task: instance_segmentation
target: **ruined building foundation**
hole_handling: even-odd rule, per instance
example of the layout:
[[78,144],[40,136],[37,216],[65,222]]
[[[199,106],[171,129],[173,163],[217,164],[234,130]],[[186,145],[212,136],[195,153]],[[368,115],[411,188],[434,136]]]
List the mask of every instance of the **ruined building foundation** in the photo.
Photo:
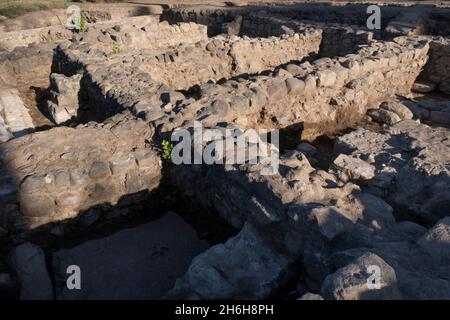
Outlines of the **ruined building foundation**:
[[[82,33],[61,26],[0,32],[0,249],[0,297],[30,299],[406,299],[450,299],[450,7],[382,5],[382,29],[367,30],[365,4],[333,5],[303,3],[295,4],[231,6],[181,6],[115,20],[114,15],[90,13],[92,21]],[[191,130],[196,122],[209,129],[280,130],[279,169],[274,175],[262,175],[263,163],[174,165],[164,154],[163,142],[179,129]],[[80,266],[90,283],[81,291],[66,290],[66,268],[73,263]],[[381,290],[369,290],[365,285],[372,264],[382,271]]]

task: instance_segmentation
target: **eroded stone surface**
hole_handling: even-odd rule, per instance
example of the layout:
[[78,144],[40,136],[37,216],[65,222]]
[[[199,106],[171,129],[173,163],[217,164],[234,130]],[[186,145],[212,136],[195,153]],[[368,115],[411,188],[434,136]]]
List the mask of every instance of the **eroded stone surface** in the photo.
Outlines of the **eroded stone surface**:
[[13,250],[10,258],[10,262],[14,269],[21,285],[20,298],[26,300],[44,300],[53,299],[54,295],[53,289],[53,285],[50,279],[46,266],[44,253],[41,248],[31,243],[24,243]]
[[160,159],[148,145],[154,131],[143,121],[119,117],[104,124],[88,125],[77,128],[62,127],[26,136],[2,145],[2,178],[13,176],[12,180],[3,180],[2,188],[15,188],[17,196],[10,201],[17,201],[26,223],[32,228],[44,223],[76,217],[79,212],[98,204],[106,203],[114,205],[123,196],[145,190],[151,190],[159,185],[160,171]]
[[[449,261],[449,130],[448,27],[449,9],[430,6],[383,6],[383,32],[366,30],[366,5],[332,6],[317,4],[261,7],[243,6],[168,8],[158,15],[95,23],[95,19],[110,20],[112,16],[89,12],[86,32],[70,32],[57,26],[20,33],[1,34],[0,65],[0,240],[9,245],[11,270],[4,270],[0,259],[0,292],[13,292],[16,285],[8,274],[16,274],[23,298],[54,298],[47,268],[55,279],[56,298],[133,297],[159,297],[176,284],[164,297],[199,299],[269,298],[295,283],[299,299],[449,299],[450,286]],[[210,128],[281,129],[281,164],[273,175],[263,175],[266,164],[216,165],[175,165],[160,159],[158,144],[178,128],[192,128],[195,120]],[[144,209],[151,192],[167,193],[167,187],[203,212],[199,224],[207,224],[215,213],[237,230],[208,249],[171,213],[160,220],[94,240],[82,239],[71,249],[61,249],[55,239],[67,241],[82,228],[88,238],[98,238],[97,229],[104,218],[95,207],[112,208],[103,216],[130,219],[127,206],[140,202]],[[65,289],[65,267],[78,259],[90,278],[86,291],[70,292]],[[382,272],[379,290],[368,288],[374,265]],[[186,249],[177,263],[161,241]],[[160,197],[161,205],[188,207],[167,196]],[[43,114],[61,127],[48,130]],[[169,280],[154,288],[147,284],[156,278]],[[42,245],[20,244],[33,235]],[[51,246],[55,248],[52,267],[46,266]],[[122,261],[117,261],[116,251],[124,251]],[[29,134],[34,125],[44,132]]]
[[33,121],[28,111],[20,97],[18,91],[14,89],[5,89],[0,91],[0,123],[2,134],[2,140],[6,141],[13,137],[19,137],[27,134],[33,131],[34,127]]
[[337,153],[347,153],[359,158],[370,159],[376,169],[374,179],[368,181],[368,186],[373,192],[389,199],[398,205],[431,222],[435,222],[448,214],[446,207],[449,200],[448,191],[450,187],[449,172],[449,130],[445,128],[435,128],[410,120],[400,122],[394,126],[387,129],[385,133],[376,133],[363,129],[359,129],[349,134],[339,138],[336,148]]
[[[426,43],[412,45],[416,49],[406,50],[400,54],[401,64],[397,64],[399,60],[395,55],[397,44],[389,43],[384,46],[378,44],[362,49],[359,56],[347,56],[343,59],[331,60],[311,66],[308,62],[299,65],[303,70],[302,74],[294,77],[299,81],[294,91],[290,73],[279,72],[269,76],[257,76],[247,80],[229,81],[224,84],[205,88],[200,99],[187,105],[182,109],[181,116],[173,115],[174,121],[169,123],[165,120],[163,130],[170,130],[175,127],[190,123],[193,118],[212,126],[224,121],[233,122],[245,128],[263,127],[274,128],[286,127],[299,122],[303,123],[302,138],[312,139],[320,135],[360,121],[364,113],[371,105],[393,96],[393,92],[408,92],[413,82],[406,80],[418,76],[417,62],[425,63],[428,47]],[[247,108],[231,108],[226,115],[215,115],[210,108],[211,103],[217,100],[231,101],[238,92],[249,101]],[[381,90],[374,89],[378,86],[384,86]],[[373,57],[375,49],[379,56]],[[320,123],[330,124],[328,128]],[[363,58],[368,54],[371,58]],[[407,44],[409,40],[403,39]]]
[[51,100],[47,101],[47,110],[51,116],[52,120],[57,124],[66,123],[72,119],[77,117],[78,113],[80,94],[80,81],[82,76],[81,74],[77,74],[71,77],[66,77],[60,74],[51,74]]
[[[360,257],[350,264],[344,267],[326,278],[322,286],[322,294],[326,299],[351,300],[358,300],[365,299],[369,300],[378,299],[376,300],[387,299],[391,300],[401,298],[397,284],[395,270],[379,257],[371,253],[367,253]],[[380,283],[376,284],[379,288],[373,289],[369,288],[367,282],[373,271],[369,270],[370,266],[377,266],[380,271]]]
[[[380,198],[364,191],[353,183],[340,183],[338,177],[329,172],[312,168],[305,156],[297,152],[285,155],[282,161],[280,174],[273,176],[260,176],[257,167],[245,166],[239,170],[204,167],[193,170],[177,168],[174,178],[182,190],[188,181],[199,181],[194,190],[189,189],[189,194],[206,207],[213,207],[226,219],[237,226],[244,224],[242,232],[226,244],[226,251],[219,246],[206,252],[195,259],[190,271],[179,281],[169,297],[214,298],[227,298],[243,294],[240,290],[244,287],[226,265],[241,255],[238,243],[251,231],[264,237],[251,244],[265,243],[264,247],[284,254],[270,260],[277,265],[270,268],[262,262],[258,262],[258,272],[248,273],[250,283],[273,283],[268,279],[278,279],[277,284],[283,283],[277,268],[288,270],[298,256],[302,257],[305,269],[308,286],[318,293],[323,284],[322,293],[328,298],[350,299],[363,298],[374,299],[407,298],[420,298],[425,295],[417,286],[426,284],[419,276],[426,270],[438,269],[446,265],[437,258],[430,258],[429,254],[418,245],[410,242],[418,239],[423,232],[420,228],[395,222],[392,207]],[[366,278],[350,270],[357,269],[365,276],[368,272],[365,267],[373,264],[379,265],[382,270],[388,270],[392,277],[387,277],[382,284],[383,290],[371,292],[367,287]],[[425,294],[438,298],[449,297],[445,290],[449,284],[445,275],[428,275],[430,283],[424,289]],[[211,286],[192,274],[197,266],[203,270],[210,268],[223,270],[220,275],[216,274],[211,281],[218,290],[204,291]],[[413,252],[417,261],[413,266],[406,256]],[[259,292],[258,299],[268,296],[264,291],[257,290],[253,287],[252,292]],[[367,253],[368,257],[361,260],[352,265],[352,261]],[[325,281],[329,274],[339,268],[345,268],[338,272]],[[208,181],[207,176],[214,176],[214,182]],[[447,239],[446,231],[440,238]]]

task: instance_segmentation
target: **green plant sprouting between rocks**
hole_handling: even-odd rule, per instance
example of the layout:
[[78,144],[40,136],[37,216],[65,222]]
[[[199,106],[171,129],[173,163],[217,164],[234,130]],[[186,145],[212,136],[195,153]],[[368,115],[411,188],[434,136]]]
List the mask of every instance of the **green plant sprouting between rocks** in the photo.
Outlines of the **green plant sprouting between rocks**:
[[117,54],[121,52],[121,50],[119,46],[115,45],[113,45],[112,48],[112,52],[113,54]]
[[75,18],[73,22],[75,26],[75,29],[79,32],[86,32],[87,28],[87,21],[85,16],[81,15],[79,15],[79,16]]
[[172,151],[174,147],[173,143],[170,141],[165,139],[161,142],[162,150],[162,158],[165,160],[170,160],[171,158]]

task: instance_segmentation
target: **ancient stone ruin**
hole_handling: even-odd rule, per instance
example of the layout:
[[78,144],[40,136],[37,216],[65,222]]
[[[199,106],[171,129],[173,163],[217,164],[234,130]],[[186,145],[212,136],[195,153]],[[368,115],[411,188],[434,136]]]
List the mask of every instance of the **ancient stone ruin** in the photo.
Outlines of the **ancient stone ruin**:
[[[180,5],[128,10],[127,16],[119,16],[117,11],[82,10],[89,23],[83,30],[71,30],[63,25],[0,32],[0,298],[15,299],[450,299],[450,5],[381,4],[381,29],[367,28],[367,4],[255,3],[228,5]],[[168,154],[173,146],[168,142],[177,130],[192,132],[197,123],[208,129],[235,133],[260,129],[279,133],[279,165],[273,174],[263,174],[265,162],[176,164]],[[81,286],[67,278],[81,269]]]

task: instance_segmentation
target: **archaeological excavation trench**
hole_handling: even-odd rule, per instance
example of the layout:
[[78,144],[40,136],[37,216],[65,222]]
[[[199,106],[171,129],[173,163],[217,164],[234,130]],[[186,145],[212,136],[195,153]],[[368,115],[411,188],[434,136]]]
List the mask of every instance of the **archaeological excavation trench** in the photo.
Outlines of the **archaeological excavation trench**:
[[[382,5],[382,29],[367,30],[365,5],[306,4],[251,6],[181,6],[132,17],[91,22],[83,33],[58,26],[0,33],[0,298],[12,299],[450,299],[450,7]],[[163,142],[179,129],[192,130],[196,122],[209,129],[264,130],[279,131],[279,167],[272,175],[263,174],[266,163],[214,164],[175,164],[166,157]],[[381,286],[374,291],[365,286],[371,265],[381,269]],[[81,289],[67,287],[70,266],[81,269]]]

